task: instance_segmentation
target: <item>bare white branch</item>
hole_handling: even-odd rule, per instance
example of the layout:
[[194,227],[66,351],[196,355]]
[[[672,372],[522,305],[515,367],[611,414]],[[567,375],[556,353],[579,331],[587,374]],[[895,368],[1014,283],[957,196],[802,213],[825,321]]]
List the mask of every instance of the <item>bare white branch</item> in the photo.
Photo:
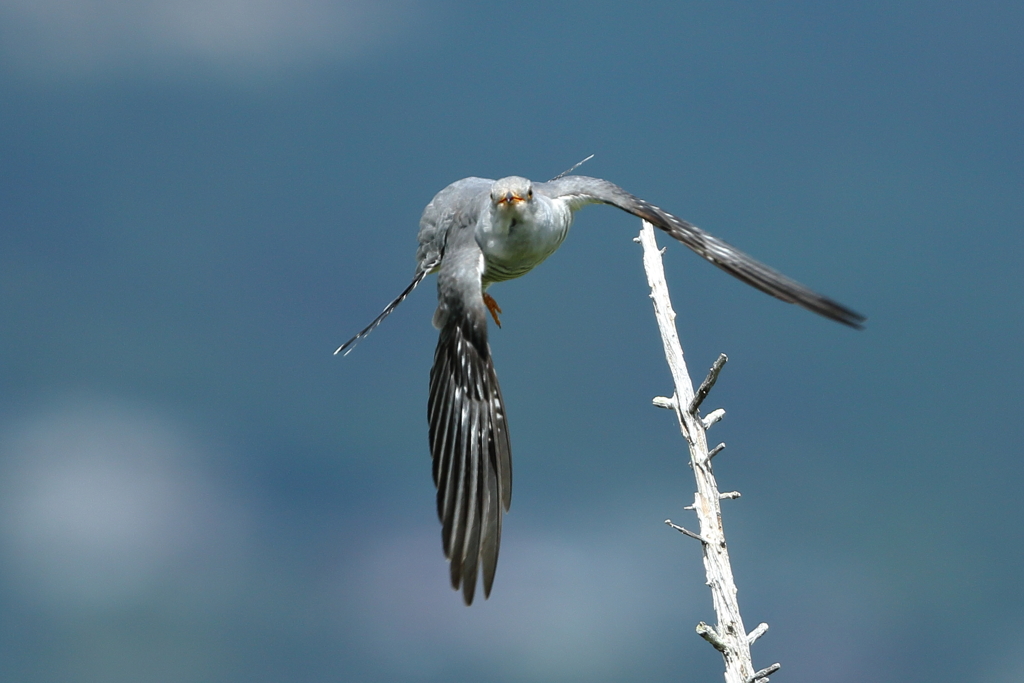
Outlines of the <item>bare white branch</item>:
[[706,430],[719,421],[725,416],[726,412],[724,409],[719,408],[706,415],[701,421],[704,430]]
[[737,499],[741,497],[740,492],[736,491],[732,491],[730,492],[723,492],[719,494],[720,500],[729,499]]
[[[674,529],[701,540],[707,583],[711,589],[714,607],[718,620],[717,629],[702,622],[697,626],[697,632],[722,653],[725,664],[725,683],[751,683],[761,672],[755,674],[750,655],[750,641],[743,625],[722,525],[720,499],[739,496],[735,492],[720,494],[711,469],[711,454],[708,449],[705,430],[724,416],[724,410],[716,410],[701,419],[696,411],[713,385],[725,361],[724,355],[719,358],[701,387],[699,400],[695,395],[686,367],[675,324],[675,315],[668,293],[660,251],[657,246],[653,226],[645,221],[638,239],[644,250],[643,259],[665,354],[675,385],[674,407],[681,431],[689,446],[690,462],[696,480],[697,490],[692,507],[698,516],[700,534],[694,534],[666,520]],[[714,450],[719,453],[724,444]]]
[[767,623],[762,622],[753,630],[747,635],[747,640],[751,644],[761,637],[769,628]]
[[746,683],[768,683],[768,676],[778,671],[781,667],[781,663],[775,663],[764,669],[760,670],[754,674],[752,676]]
[[696,627],[696,632],[724,655],[728,653],[729,649],[728,645],[721,637],[714,628],[702,621]]
[[678,531],[683,534],[700,541],[703,543],[707,542],[701,536],[693,532],[688,530],[681,526],[675,524],[670,520],[666,518],[665,524]]
[[655,407],[663,408],[672,410],[676,410],[677,404],[675,396],[669,397],[663,397],[659,396],[654,398],[652,402]]

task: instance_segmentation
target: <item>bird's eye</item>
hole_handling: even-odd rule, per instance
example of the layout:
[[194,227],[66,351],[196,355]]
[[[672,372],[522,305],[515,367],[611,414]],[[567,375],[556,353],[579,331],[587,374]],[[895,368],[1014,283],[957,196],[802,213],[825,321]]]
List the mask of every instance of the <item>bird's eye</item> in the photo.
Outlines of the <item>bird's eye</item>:
[[532,199],[533,195],[533,192],[532,188],[529,190],[527,195],[528,199]]

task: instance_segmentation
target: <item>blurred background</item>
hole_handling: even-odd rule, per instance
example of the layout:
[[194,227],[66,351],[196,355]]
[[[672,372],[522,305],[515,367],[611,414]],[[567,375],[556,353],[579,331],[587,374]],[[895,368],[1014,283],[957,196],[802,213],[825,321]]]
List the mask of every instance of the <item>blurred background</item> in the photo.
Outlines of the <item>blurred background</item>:
[[7,0],[0,8],[0,677],[9,681],[720,681],[722,660],[692,629],[714,618],[697,544],[663,526],[665,517],[692,528],[692,482],[674,416],[649,404],[671,388],[642,272],[637,219],[605,206],[584,209],[563,249],[530,275],[491,290],[506,312],[491,341],[510,416],[516,482],[493,596],[466,609],[447,584],[426,441],[427,378],[435,341],[433,277],[348,358],[330,355],[412,278],[419,212],[439,189],[464,176],[549,178],[594,153],[580,172],[612,180],[870,317],[858,333],[751,290],[672,243],[665,259],[691,373],[699,380],[720,351],[731,359],[706,406],[729,411],[709,437],[729,444],[715,462],[721,488],[743,492],[723,510],[746,627],[772,625],[753,650],[755,666],[783,663],[778,681],[1024,681],[1024,459],[1021,451],[1024,168],[1024,5],[1008,2],[807,2],[473,3],[456,0],[137,0]]

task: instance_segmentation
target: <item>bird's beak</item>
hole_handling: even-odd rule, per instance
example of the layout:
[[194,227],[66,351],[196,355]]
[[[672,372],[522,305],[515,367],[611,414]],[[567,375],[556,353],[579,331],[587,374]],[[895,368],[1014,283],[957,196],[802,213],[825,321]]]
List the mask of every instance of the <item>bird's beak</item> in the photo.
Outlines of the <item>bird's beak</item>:
[[500,200],[499,198],[498,204],[503,204],[511,206],[515,203],[521,202],[525,201],[524,198],[510,191],[509,190]]

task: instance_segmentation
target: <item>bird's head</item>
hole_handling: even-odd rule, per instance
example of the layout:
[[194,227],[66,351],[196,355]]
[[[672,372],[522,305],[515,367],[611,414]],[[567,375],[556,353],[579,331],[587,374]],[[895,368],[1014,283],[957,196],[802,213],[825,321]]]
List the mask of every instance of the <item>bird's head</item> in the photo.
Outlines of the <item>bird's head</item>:
[[533,191],[532,184],[529,179],[517,176],[510,176],[494,181],[490,193],[492,205],[497,209],[512,210],[529,205],[533,199]]

